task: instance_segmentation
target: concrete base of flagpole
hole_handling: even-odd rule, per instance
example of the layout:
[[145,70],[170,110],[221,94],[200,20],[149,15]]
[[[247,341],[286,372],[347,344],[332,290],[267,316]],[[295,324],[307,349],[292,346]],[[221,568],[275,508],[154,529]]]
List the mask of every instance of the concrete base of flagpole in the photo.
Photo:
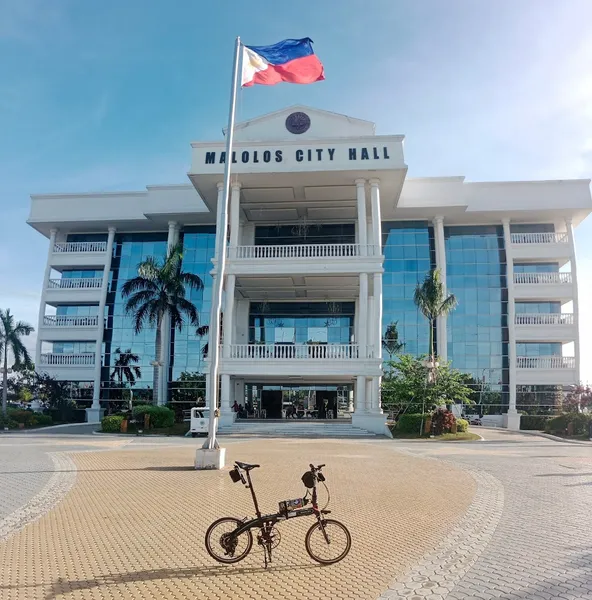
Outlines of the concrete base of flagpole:
[[194,466],[196,470],[219,470],[225,467],[225,456],[226,448],[220,448],[210,449],[204,448],[196,449],[195,462]]

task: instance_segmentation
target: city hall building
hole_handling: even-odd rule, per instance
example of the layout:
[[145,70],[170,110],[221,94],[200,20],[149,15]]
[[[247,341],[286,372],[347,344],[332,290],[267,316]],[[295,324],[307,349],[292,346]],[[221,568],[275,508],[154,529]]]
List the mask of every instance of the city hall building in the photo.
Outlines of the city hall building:
[[[201,326],[209,324],[213,280],[217,270],[216,227],[220,219],[224,163],[232,161],[227,262],[224,293],[220,371],[222,425],[234,423],[233,403],[242,405],[245,419],[283,419],[295,405],[304,417],[352,419],[353,426],[379,433],[385,431],[380,392],[384,360],[390,357],[382,339],[390,324],[396,323],[404,351],[418,356],[428,352],[428,323],[413,304],[414,289],[436,267],[459,305],[447,318],[438,319],[436,338],[438,356],[479,382],[479,397],[489,397],[489,408],[508,428],[518,427],[521,398],[535,396],[548,410],[557,391],[579,382],[578,294],[574,229],[592,210],[589,180],[506,182],[468,182],[462,177],[408,178],[401,135],[376,135],[374,123],[307,107],[292,107],[236,125],[233,156],[225,156],[225,140],[193,143],[187,184],[147,187],[144,191],[33,195],[29,224],[50,240],[39,315],[36,368],[69,383],[72,395],[87,411],[89,420],[98,420],[100,408],[125,398],[152,399],[155,362],[155,330],[134,331],[133,316],[126,313],[122,285],[137,274],[137,263],[149,256],[163,257],[176,241],[184,245],[182,268],[200,276],[205,286],[187,296],[198,307]],[[158,369],[160,399],[188,406],[207,401],[207,332],[185,324],[181,332],[163,328],[164,358]],[[122,364],[140,367],[141,374],[131,383]]]

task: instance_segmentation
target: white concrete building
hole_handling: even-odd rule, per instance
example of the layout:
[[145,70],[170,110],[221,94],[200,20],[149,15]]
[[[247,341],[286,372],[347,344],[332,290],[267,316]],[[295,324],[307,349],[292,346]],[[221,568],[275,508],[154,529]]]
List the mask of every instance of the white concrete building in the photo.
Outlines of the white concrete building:
[[[294,402],[317,416],[352,417],[354,426],[382,433],[385,421],[380,402],[384,331],[395,321],[407,352],[427,353],[427,324],[412,304],[413,289],[431,268],[439,268],[460,306],[437,326],[437,347],[440,358],[473,375],[479,391],[509,427],[518,427],[521,395],[568,386],[579,381],[577,266],[573,230],[592,210],[589,180],[472,183],[461,177],[407,178],[402,135],[376,135],[373,123],[306,107],[292,107],[236,125],[235,136],[221,366],[222,421],[233,422],[232,403],[248,406],[248,417],[284,418]],[[135,352],[143,372],[133,390],[136,397],[152,386],[153,332],[133,333],[119,290],[144,255],[161,253],[180,238],[187,250],[183,268],[201,274],[206,289],[194,297],[204,324],[209,316],[209,291],[216,272],[216,250],[212,245],[225,158],[224,141],[192,143],[192,162],[188,185],[150,186],[139,192],[34,195],[28,223],[50,240],[40,308],[36,363],[39,369],[70,382],[89,407],[89,418],[97,420],[101,401],[121,399],[123,391],[110,381],[121,353]],[[192,331],[181,334],[164,330],[164,340],[170,350],[160,371],[161,398],[194,402],[181,394],[190,372],[196,382],[207,369],[202,350],[206,341]]]

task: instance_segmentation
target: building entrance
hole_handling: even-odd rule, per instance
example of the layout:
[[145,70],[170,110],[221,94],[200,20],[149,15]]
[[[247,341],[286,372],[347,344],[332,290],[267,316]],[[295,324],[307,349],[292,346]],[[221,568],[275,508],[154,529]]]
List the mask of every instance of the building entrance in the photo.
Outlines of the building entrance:
[[245,410],[239,413],[239,418],[300,420],[305,419],[351,419],[351,413],[353,409],[353,388],[351,384],[341,385],[281,385],[247,384]]

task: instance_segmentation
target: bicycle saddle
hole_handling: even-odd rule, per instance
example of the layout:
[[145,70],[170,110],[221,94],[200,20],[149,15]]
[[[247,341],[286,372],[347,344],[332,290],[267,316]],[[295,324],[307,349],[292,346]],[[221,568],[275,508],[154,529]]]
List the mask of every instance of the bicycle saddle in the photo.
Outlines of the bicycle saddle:
[[256,464],[250,464],[237,461],[235,461],[235,464],[240,468],[246,471],[256,468],[260,467],[260,465]]

